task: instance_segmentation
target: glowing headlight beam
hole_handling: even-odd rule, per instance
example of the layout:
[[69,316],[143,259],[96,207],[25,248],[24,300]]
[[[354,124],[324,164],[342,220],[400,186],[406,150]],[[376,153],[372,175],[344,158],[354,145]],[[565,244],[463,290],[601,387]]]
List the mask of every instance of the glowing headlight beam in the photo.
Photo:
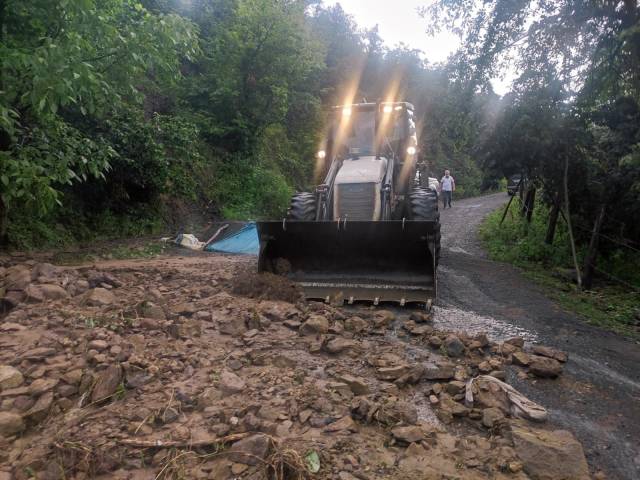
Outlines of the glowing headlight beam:
[[324,150],[319,150],[317,153],[317,157],[320,159],[324,159],[326,156],[326,151]]
[[417,150],[416,151],[416,147],[412,146],[409,146],[407,149],[407,154],[411,155],[415,155]]
[[350,117],[352,113],[352,108],[350,107],[344,107],[342,110],[342,115],[345,117]]

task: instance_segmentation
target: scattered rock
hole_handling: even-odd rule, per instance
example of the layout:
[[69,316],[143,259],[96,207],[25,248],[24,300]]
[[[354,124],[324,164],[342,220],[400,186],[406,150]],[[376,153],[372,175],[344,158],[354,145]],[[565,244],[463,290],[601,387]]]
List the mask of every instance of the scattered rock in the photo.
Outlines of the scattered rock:
[[424,434],[422,430],[419,426],[402,426],[400,427],[396,427],[391,430],[391,434],[396,441],[406,444],[410,444],[416,442],[418,442],[424,439]]
[[520,337],[515,337],[507,339],[503,342],[507,344],[508,344],[520,349],[524,347],[524,342],[525,344],[524,338]]
[[365,395],[369,394],[370,390],[366,382],[361,378],[355,377],[351,375],[342,375],[338,376],[338,380],[348,385],[352,392],[356,395]]
[[401,377],[410,372],[411,369],[410,366],[405,364],[405,365],[396,366],[392,367],[386,367],[378,368],[377,373],[377,377],[382,380],[392,381],[397,379]]
[[444,347],[445,345],[447,355],[451,357],[459,357],[463,355],[465,350],[465,346],[458,336],[453,334],[449,334],[444,341]]
[[0,365],[0,391],[14,388],[18,387],[23,384],[24,379],[22,373],[14,367],[7,365]]
[[512,436],[515,450],[523,465],[524,472],[534,480],[589,480],[589,470],[582,447],[570,432],[562,430],[551,431],[531,429],[523,426],[512,425]]
[[103,370],[97,378],[92,392],[91,399],[92,402],[98,402],[106,400],[113,396],[115,394],[123,380],[122,368],[118,365],[111,365],[104,370]]
[[110,291],[105,288],[99,287],[88,291],[85,295],[84,299],[84,303],[89,306],[99,306],[97,307],[105,306],[113,304],[116,300],[115,295]]
[[233,444],[228,450],[227,457],[230,461],[247,465],[258,465],[263,463],[269,455],[272,445],[270,438],[266,435],[262,434],[256,434],[243,439]]
[[34,423],[38,423],[45,419],[48,415],[52,405],[54,399],[54,395],[52,391],[49,391],[39,397],[35,404],[24,414],[24,418]]
[[454,367],[451,365],[442,365],[436,366],[426,367],[423,374],[423,378],[427,380],[451,380],[454,376]]
[[436,349],[441,347],[443,343],[442,339],[439,337],[434,335],[434,336],[429,337],[428,341],[429,341],[430,346],[431,346]]
[[454,381],[449,382],[446,386],[446,391],[451,395],[456,395],[464,392],[465,388],[465,383],[463,382],[454,380]]
[[25,289],[26,301],[30,303],[39,303],[48,300],[57,300],[69,297],[69,294],[61,286],[54,284],[47,284],[37,285],[31,284]]
[[512,354],[512,360],[513,364],[521,366],[525,366],[525,367],[529,365],[530,361],[529,355],[524,352],[520,351],[517,351]]
[[9,412],[0,412],[0,437],[4,436],[7,437],[14,435],[22,431],[25,427],[24,422],[21,415],[15,413]]
[[357,316],[348,318],[344,323],[345,330],[357,333],[361,333],[367,330],[369,325],[367,321]]
[[222,392],[227,395],[231,395],[242,392],[246,388],[246,384],[240,377],[233,373],[226,370],[221,373],[220,378],[219,387]]
[[482,423],[485,427],[489,428],[493,428],[497,425],[503,420],[504,420],[505,416],[502,410],[494,407],[486,408],[482,411]]
[[424,312],[412,312],[409,318],[411,320],[417,323],[428,323],[432,322],[432,315]]
[[548,347],[540,345],[534,345],[532,348],[532,352],[537,355],[545,357],[552,358],[560,362],[565,363],[568,359],[568,355],[564,352]]
[[529,371],[538,377],[547,378],[556,378],[561,374],[563,369],[561,364],[553,358],[545,357],[536,355],[532,355],[530,358]]
[[324,316],[318,315],[310,315],[309,319],[301,325],[299,331],[301,335],[309,335],[326,334],[329,328],[329,324],[328,320]]
[[337,354],[341,353],[345,351],[354,349],[357,345],[357,343],[351,340],[348,340],[341,337],[337,337],[328,341],[324,346],[324,350],[329,353],[333,354]]
[[339,432],[344,431],[355,432],[357,431],[357,427],[351,416],[347,415],[332,423],[331,423],[324,428],[324,432]]

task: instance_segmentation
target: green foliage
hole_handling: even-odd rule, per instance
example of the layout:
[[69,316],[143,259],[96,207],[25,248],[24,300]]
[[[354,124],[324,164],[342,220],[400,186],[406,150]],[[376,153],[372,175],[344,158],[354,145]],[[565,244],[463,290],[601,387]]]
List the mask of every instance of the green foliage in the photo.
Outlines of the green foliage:
[[[631,336],[640,337],[640,333],[635,326],[640,306],[638,292],[619,282],[602,281],[590,291],[579,291],[571,280],[574,276],[567,229],[564,223],[559,224],[553,244],[548,246],[544,242],[549,210],[542,202],[536,204],[532,221],[529,225],[520,215],[520,201],[516,198],[512,204],[502,225],[499,224],[505,208],[499,209],[490,214],[481,226],[480,236],[492,259],[514,264],[524,269],[524,274],[547,288],[548,294],[565,308],[579,314],[591,323]],[[602,269],[627,282],[640,286],[640,255],[618,249],[601,262]],[[582,258],[584,254],[584,247],[579,253]]]

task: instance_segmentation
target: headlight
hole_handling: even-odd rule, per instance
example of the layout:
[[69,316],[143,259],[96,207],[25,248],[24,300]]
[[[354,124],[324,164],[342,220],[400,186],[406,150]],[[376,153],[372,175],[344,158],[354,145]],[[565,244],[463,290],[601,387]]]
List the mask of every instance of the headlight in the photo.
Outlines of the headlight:
[[324,159],[326,156],[326,151],[324,150],[319,150],[317,153],[317,157],[320,159]]
[[342,115],[347,117],[351,116],[352,111],[351,107],[344,107],[342,110]]
[[416,147],[412,146],[411,146],[407,148],[407,152],[409,155],[413,155],[417,152]]
[[392,113],[393,109],[394,108],[390,105],[385,105],[383,108],[383,112],[389,114],[387,113]]

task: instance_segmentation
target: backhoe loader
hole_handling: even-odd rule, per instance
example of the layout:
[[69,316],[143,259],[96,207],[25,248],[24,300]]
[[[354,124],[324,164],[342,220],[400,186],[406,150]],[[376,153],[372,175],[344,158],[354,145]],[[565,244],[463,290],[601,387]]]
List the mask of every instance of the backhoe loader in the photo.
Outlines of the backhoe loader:
[[417,165],[418,144],[413,105],[406,102],[346,104],[332,109],[328,133],[317,154],[319,170],[326,172],[323,182],[312,192],[299,192],[293,195],[286,217],[282,220],[257,222],[260,245],[258,270],[282,274],[301,285],[307,298],[324,300],[333,303],[369,301],[376,305],[382,302],[418,303],[430,309],[437,292],[436,273],[440,247],[440,228],[437,195],[437,180],[427,177]]

